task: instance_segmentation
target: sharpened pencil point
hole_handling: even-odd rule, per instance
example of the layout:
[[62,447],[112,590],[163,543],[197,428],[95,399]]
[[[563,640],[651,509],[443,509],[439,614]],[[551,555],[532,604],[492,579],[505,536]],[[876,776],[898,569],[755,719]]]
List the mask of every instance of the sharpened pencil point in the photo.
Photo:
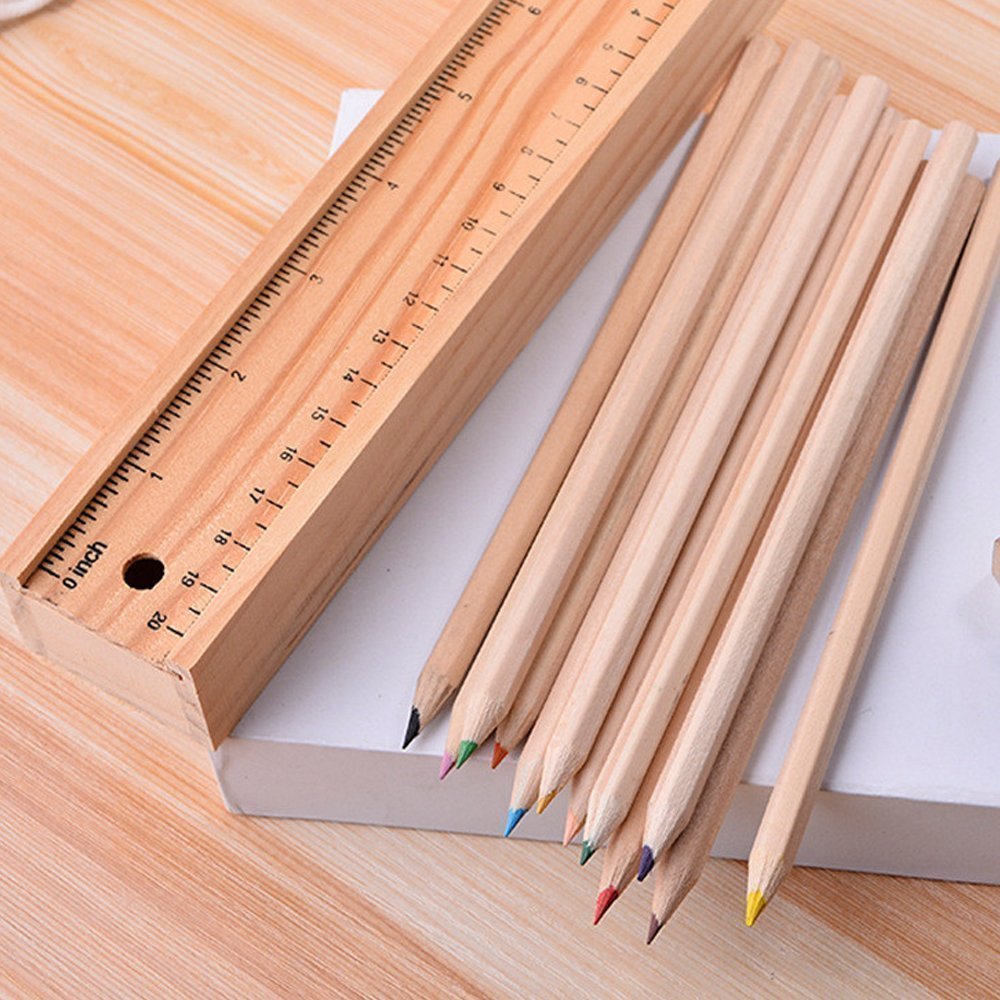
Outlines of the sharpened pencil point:
[[596,851],[596,847],[591,845],[589,841],[584,840],[582,844],[580,860],[580,865],[582,866],[586,864]]
[[539,798],[537,802],[537,813],[542,814],[548,806],[553,801],[557,794],[557,791],[552,791]]
[[509,751],[498,742],[495,742],[494,744],[491,762],[491,769],[496,769],[499,765],[507,756]]
[[469,758],[478,748],[478,743],[470,740],[463,740],[460,744],[456,763],[456,767],[460,769]]
[[754,890],[749,893],[746,900],[745,923],[747,927],[752,927],[767,904],[767,900],[759,890]]
[[618,897],[619,893],[616,887],[612,886],[608,886],[600,892],[597,898],[595,909],[594,925],[597,925],[608,910]]
[[504,833],[504,837],[509,837],[522,818],[528,811],[523,808],[509,808]]
[[406,749],[419,733],[421,728],[420,711],[412,705],[402,745],[402,749]]
[[455,765],[455,758],[453,757],[447,751],[443,754],[439,773],[439,780],[443,780],[449,773]]
[[663,923],[659,921],[655,915],[651,915],[646,938],[646,944],[650,945],[656,937],[662,928]]
[[564,830],[563,843],[563,847],[568,846],[579,832],[583,825],[583,820],[577,818],[572,809],[567,810],[566,822]]
[[643,881],[651,871],[655,862],[655,858],[652,849],[647,845],[643,845],[637,877],[639,881]]

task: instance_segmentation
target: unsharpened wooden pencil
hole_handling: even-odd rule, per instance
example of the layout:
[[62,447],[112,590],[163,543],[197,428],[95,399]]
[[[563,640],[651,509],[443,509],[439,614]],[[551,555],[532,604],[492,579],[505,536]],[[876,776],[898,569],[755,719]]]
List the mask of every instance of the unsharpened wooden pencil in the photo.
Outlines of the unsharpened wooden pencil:
[[404,749],[439,711],[462,682],[495,615],[534,538],[683,239],[760,88],[774,70],[781,53],[776,43],[762,35],[750,39],[689,160],[698,168],[683,170],[652,228],[634,264],[507,509],[418,678],[403,745]]
[[[559,789],[585,761],[627,664],[638,643],[665,582],[776,341],[783,328],[884,107],[889,91],[882,81],[866,76],[857,81],[827,142],[814,142],[785,200],[687,404],[677,432],[666,449],[597,594],[569,657],[580,656],[585,662],[547,751],[542,783],[544,795]],[[684,422],[690,428],[686,435],[679,431]]]
[[589,802],[585,839],[592,848],[600,847],[627,812],[705,641],[757,527],[847,331],[923,156],[919,143],[894,141],[883,159],[889,131],[899,122],[897,113],[885,112],[824,244],[825,259],[818,259],[813,273],[828,278],[805,325],[799,347],[757,435],[681,603],[651,657],[656,666],[647,675]]
[[823,652],[748,859],[747,924],[752,924],[777,890],[794,861],[902,553],[1000,266],[1000,181],[995,177],[977,218],[918,379]]
[[731,248],[750,213],[805,105],[811,103],[813,79],[826,72],[826,59],[814,44],[794,42],[773,75],[758,106],[699,211],[513,583],[457,697],[465,702],[463,743],[477,745],[490,734],[509,709],[585,551],[622,476],[687,339],[724,269]]
[[656,867],[649,940],[653,939],[700,878],[783,678],[857,500],[920,351],[963,246],[978,203],[977,184],[964,183],[897,338],[827,500],[715,764],[688,825]]
[[[905,314],[906,304],[916,291],[962,181],[976,143],[975,131],[958,122],[949,124],[916,189],[793,473],[669,760],[659,780],[648,810],[640,878],[649,872],[657,855],[677,838],[690,817],[784,597],[871,392]],[[907,122],[900,128],[919,137],[927,133],[919,123]]]

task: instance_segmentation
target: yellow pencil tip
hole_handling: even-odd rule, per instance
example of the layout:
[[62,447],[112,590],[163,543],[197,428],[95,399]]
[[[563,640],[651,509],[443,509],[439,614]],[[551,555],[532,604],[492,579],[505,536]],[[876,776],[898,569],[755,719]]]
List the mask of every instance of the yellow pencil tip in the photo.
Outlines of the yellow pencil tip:
[[557,791],[553,791],[539,798],[537,805],[537,813],[541,815],[557,795]]
[[758,890],[754,890],[747,895],[745,921],[747,927],[752,927],[767,904],[767,901],[762,892]]

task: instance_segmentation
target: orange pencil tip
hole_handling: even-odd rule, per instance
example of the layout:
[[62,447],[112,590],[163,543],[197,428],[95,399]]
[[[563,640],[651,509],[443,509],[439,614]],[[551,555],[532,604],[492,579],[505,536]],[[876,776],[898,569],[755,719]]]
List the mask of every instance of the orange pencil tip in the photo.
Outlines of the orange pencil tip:
[[502,746],[499,742],[495,742],[494,744],[491,762],[491,769],[496,769],[499,765],[508,755],[508,750]]

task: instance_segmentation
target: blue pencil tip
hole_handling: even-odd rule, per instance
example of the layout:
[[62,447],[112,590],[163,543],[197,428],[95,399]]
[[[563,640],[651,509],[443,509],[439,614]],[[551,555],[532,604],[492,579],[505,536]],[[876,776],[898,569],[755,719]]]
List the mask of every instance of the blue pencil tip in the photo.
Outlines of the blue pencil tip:
[[640,861],[638,875],[638,880],[643,881],[653,868],[655,861],[652,849],[647,845],[643,845]]
[[511,808],[508,812],[506,824],[503,836],[508,838],[528,810],[521,808]]

